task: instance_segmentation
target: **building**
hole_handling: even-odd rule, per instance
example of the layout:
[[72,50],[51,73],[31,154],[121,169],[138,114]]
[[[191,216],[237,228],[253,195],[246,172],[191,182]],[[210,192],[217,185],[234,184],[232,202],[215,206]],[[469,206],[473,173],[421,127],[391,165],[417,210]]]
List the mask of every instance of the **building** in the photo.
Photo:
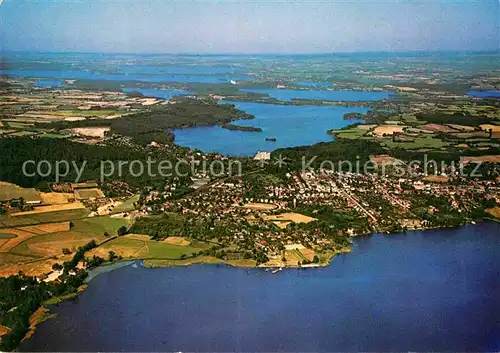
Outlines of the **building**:
[[256,160],[260,161],[263,160],[270,160],[271,158],[271,153],[269,152],[262,152],[258,151],[256,155],[255,155],[253,159]]

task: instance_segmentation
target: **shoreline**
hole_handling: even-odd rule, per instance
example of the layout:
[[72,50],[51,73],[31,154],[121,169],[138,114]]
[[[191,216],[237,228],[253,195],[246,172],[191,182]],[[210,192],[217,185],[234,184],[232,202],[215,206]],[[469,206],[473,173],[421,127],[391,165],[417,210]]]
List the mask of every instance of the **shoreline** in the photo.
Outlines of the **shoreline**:
[[113,270],[128,266],[133,264],[137,261],[141,261],[140,259],[134,260],[130,260],[126,260],[109,263],[105,263],[99,266],[88,271],[88,276],[85,280],[85,284],[87,284],[100,275],[109,272],[113,271]]
[[[291,265],[283,264],[277,265],[264,263],[257,266],[253,260],[226,260],[210,256],[198,256],[193,258],[179,259],[126,258],[117,262],[111,263],[106,263],[89,271],[89,276],[85,281],[86,284],[101,274],[113,271],[113,270],[128,266],[138,262],[145,268],[158,268],[183,267],[206,264],[225,265],[235,268],[259,268],[263,269],[280,268],[300,269],[301,268],[323,268],[329,266],[336,256],[353,252],[351,247],[329,253],[323,262],[300,265]],[[406,234],[407,232],[424,231],[443,229],[452,229],[470,225],[474,225],[480,222],[488,221],[500,223],[500,220],[489,217],[485,217],[480,220],[472,220],[455,227],[425,227],[415,228],[394,232],[387,232],[365,233],[352,235],[351,238],[380,235],[383,236],[388,236],[396,234]]]
[[[55,318],[57,314],[51,313],[50,306],[59,304],[65,301],[77,299],[88,287],[91,281],[100,275],[106,273],[128,266],[132,266],[138,263],[142,267],[148,269],[154,269],[176,267],[184,267],[198,265],[223,265],[234,268],[249,269],[262,269],[266,270],[279,268],[286,269],[299,269],[322,268],[329,267],[334,258],[340,255],[352,252],[352,246],[330,254],[325,261],[316,264],[314,263],[298,266],[297,265],[283,266],[267,265],[263,264],[258,266],[252,263],[248,260],[225,260],[209,256],[204,256],[181,260],[139,259],[127,259],[112,263],[104,264],[89,271],[89,277],[85,280],[85,284],[79,287],[75,293],[71,293],[67,295],[51,298],[44,302],[32,315],[30,319],[31,324],[30,329],[23,338],[22,342],[32,337],[35,332],[38,325],[48,320]],[[370,233],[355,235],[351,237],[372,236],[378,235],[387,236],[393,234],[400,234],[408,232],[433,230],[442,229],[452,229],[462,227],[469,225],[477,225],[475,220],[456,227],[431,227],[407,230],[402,232],[382,233]],[[478,222],[488,221],[500,223],[500,220],[485,217],[481,220],[476,221]]]

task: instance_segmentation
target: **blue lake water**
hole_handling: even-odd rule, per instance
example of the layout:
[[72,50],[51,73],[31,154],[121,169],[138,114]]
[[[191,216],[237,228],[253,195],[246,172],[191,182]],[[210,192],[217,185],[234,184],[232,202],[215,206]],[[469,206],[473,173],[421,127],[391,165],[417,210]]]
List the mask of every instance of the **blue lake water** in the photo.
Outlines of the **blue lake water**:
[[66,79],[89,80],[129,81],[135,81],[157,83],[165,82],[180,83],[227,83],[231,80],[240,81],[248,80],[248,76],[244,74],[210,75],[198,75],[170,74],[166,73],[162,74],[130,74],[124,73],[120,74],[93,72],[95,71],[59,70],[5,70],[0,70],[0,74],[5,74],[15,76],[41,78]]
[[[258,127],[262,128],[263,132],[255,132],[239,131],[224,129],[219,126],[205,127],[198,127],[174,130],[176,144],[199,149],[205,152],[218,152],[225,155],[242,156],[250,156],[259,151],[271,151],[278,148],[306,145],[327,141],[332,141],[332,137],[326,133],[328,129],[341,128],[359,121],[355,120],[343,120],[343,114],[350,112],[364,113],[368,109],[359,107],[295,106],[278,105],[249,102],[225,102],[235,104],[237,108],[255,116],[253,120],[239,120],[232,123],[239,125]],[[274,142],[265,141],[266,137],[274,137],[278,140]]]
[[491,98],[489,97],[496,98],[500,98],[500,90],[491,90],[487,91],[470,91],[465,94],[469,95],[473,97],[484,98]]
[[137,88],[123,88],[122,91],[125,92],[138,92],[142,94],[147,97],[151,97],[160,98],[168,100],[176,96],[188,95],[192,93],[187,91],[182,90],[166,89],[159,89]]
[[57,80],[39,80],[34,83],[34,87],[43,88],[61,87],[65,84],[61,81]]
[[309,351],[320,352],[343,351],[498,351],[500,347],[500,223],[484,223],[448,230],[436,230],[385,236],[380,235],[356,238],[352,253],[336,257],[327,268],[302,270],[286,269],[275,275],[260,269],[238,269],[222,266],[204,265],[189,267],[154,269],[128,266],[96,277],[77,301],[64,302],[54,309],[58,316],[40,325],[33,337],[21,346],[21,351],[213,351],[218,352],[241,351]]
[[330,83],[317,82],[305,81],[300,81],[298,82],[294,82],[298,85],[306,87],[310,87],[325,88],[334,86],[334,84]]
[[388,98],[392,94],[389,92],[375,92],[353,91],[304,90],[269,88],[271,89],[241,89],[241,91],[266,94],[273,98],[283,101],[290,101],[294,98],[303,99],[321,100],[340,101],[374,101]]

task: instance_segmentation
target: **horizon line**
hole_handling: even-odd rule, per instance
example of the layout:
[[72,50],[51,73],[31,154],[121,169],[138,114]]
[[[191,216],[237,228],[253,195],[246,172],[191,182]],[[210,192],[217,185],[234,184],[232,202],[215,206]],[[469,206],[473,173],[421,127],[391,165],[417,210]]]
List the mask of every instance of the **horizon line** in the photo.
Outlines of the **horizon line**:
[[410,53],[487,53],[500,53],[500,48],[496,49],[480,50],[467,49],[461,50],[429,50],[425,49],[407,50],[400,50],[388,51],[384,50],[380,51],[344,51],[322,52],[131,52],[109,51],[105,52],[95,51],[65,51],[43,50],[32,50],[28,49],[20,50],[0,50],[2,54],[11,53],[29,53],[52,54],[93,54],[116,55],[176,55],[199,56],[248,56],[252,55],[261,56],[291,56],[295,55],[300,56],[316,55],[355,54],[387,54]]

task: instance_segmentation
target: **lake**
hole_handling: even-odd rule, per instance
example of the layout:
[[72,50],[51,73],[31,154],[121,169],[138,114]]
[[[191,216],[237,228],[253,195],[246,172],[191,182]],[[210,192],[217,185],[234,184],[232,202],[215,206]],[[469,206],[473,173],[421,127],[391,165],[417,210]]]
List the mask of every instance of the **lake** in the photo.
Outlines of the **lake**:
[[469,91],[465,94],[472,96],[472,97],[485,98],[500,98],[500,90],[490,90],[486,91]]
[[411,232],[386,236],[378,235],[355,238],[353,252],[336,257],[329,267],[316,269],[285,269],[275,275],[260,269],[239,269],[218,265],[200,265],[189,267],[150,269],[130,265],[101,275],[94,279],[77,301],[66,301],[53,309],[57,317],[40,325],[33,338],[21,345],[21,351],[316,351],[498,351],[500,347],[500,260],[500,223],[487,222],[454,229]]
[[330,83],[319,82],[305,81],[297,81],[296,84],[300,86],[308,87],[325,88],[334,86],[334,84]]
[[110,73],[93,71],[67,70],[39,70],[29,69],[25,70],[13,69],[1,69],[0,74],[32,78],[49,78],[62,80],[65,79],[88,80],[128,81],[134,81],[156,83],[227,83],[231,80],[238,81],[248,80],[248,76],[244,74],[225,74],[221,75],[201,74],[197,75],[191,74],[178,74],[166,72],[167,73],[155,73],[150,74],[122,72],[120,73]]
[[[240,156],[250,156],[259,151],[270,151],[279,148],[305,145],[334,140],[331,136],[327,134],[327,130],[341,128],[360,121],[343,119],[344,114],[350,112],[366,113],[369,109],[360,107],[312,106],[303,106],[279,105],[250,102],[224,102],[234,104],[239,109],[255,116],[253,120],[239,120],[232,123],[237,125],[259,127],[264,131],[260,132],[237,131],[225,129],[218,126],[177,129],[173,130],[175,137],[175,142],[180,145],[199,149],[205,152],[218,152],[225,155]],[[274,137],[278,140],[274,142],[265,141],[266,137]]]
[[39,80],[35,82],[34,81],[34,86],[38,88],[49,88],[62,87],[64,84],[64,82],[56,80]]
[[376,92],[354,91],[319,90],[303,90],[285,89],[271,88],[269,89],[241,89],[241,91],[247,92],[267,94],[272,98],[283,101],[290,101],[294,98],[301,99],[319,100],[340,101],[374,101],[389,98],[392,93],[388,92]]

